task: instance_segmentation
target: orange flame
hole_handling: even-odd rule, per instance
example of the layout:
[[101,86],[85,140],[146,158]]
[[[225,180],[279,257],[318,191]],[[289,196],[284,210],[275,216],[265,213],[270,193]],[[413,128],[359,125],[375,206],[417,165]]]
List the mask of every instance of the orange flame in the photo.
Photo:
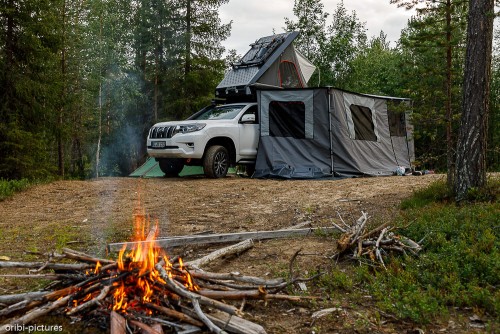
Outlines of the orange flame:
[[[156,245],[156,240],[159,233],[157,220],[150,230],[150,220],[141,205],[139,196],[139,206],[134,212],[134,239],[137,243],[133,249],[127,252],[127,245],[123,246],[118,255],[117,264],[118,270],[122,272],[133,272],[133,277],[128,277],[126,281],[115,283],[116,288],[113,295],[114,299],[113,310],[125,312],[130,305],[127,300],[133,300],[136,296],[128,298],[131,293],[141,294],[138,296],[143,303],[152,302],[154,291],[153,287],[155,283],[165,284],[165,281],[155,267],[160,255],[160,248]],[[187,273],[184,278],[186,288],[193,290],[199,289],[194,283],[191,275]],[[166,255],[162,253],[165,264],[165,268],[169,276],[172,277],[173,266]],[[184,266],[180,258],[180,270],[184,271]],[[95,273],[99,269],[96,266]],[[146,235],[147,230],[151,231]]]
[[102,266],[100,262],[98,261],[97,260],[96,266],[94,270],[94,274],[95,274],[99,273],[100,269]]

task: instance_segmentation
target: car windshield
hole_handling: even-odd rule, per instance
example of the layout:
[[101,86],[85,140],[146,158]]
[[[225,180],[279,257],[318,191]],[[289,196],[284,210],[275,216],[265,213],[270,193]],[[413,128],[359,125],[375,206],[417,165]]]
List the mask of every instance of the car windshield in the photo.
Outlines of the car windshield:
[[237,116],[244,106],[245,105],[223,105],[221,106],[212,106],[202,110],[188,119],[193,120],[211,120],[232,119]]

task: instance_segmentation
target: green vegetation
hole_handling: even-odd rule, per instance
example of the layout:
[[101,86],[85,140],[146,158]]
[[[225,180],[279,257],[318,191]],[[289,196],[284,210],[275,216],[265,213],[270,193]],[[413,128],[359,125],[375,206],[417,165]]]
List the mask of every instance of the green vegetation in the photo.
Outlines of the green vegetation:
[[0,179],[0,201],[4,200],[9,197],[13,195],[16,192],[21,191],[26,189],[33,184],[32,183],[32,182],[26,179],[16,180],[8,180]]
[[382,308],[392,312],[403,318],[409,318],[420,323],[429,321],[433,317],[447,312],[447,307],[471,307],[476,308],[496,317],[500,317],[500,292],[498,288],[500,281],[500,234],[498,223],[500,203],[479,203],[461,207],[445,203],[432,203],[421,207],[415,207],[404,212],[405,222],[413,221],[408,227],[401,230],[402,234],[416,240],[422,240],[424,249],[418,258],[407,257],[394,259],[388,265],[388,272],[377,273],[377,279],[370,288]]
[[393,256],[387,259],[387,271],[364,265],[345,273],[335,270],[321,278],[320,284],[329,294],[336,295],[340,289],[349,292],[356,291],[358,287],[370,293],[381,310],[395,314],[398,318],[407,319],[422,324],[428,323],[439,317],[447,315],[452,308],[472,308],[477,314],[487,314],[495,319],[500,320],[500,227],[499,223],[500,204],[497,199],[500,192],[500,179],[491,179],[485,191],[471,191],[468,205],[458,206],[452,201],[444,182],[438,182],[416,193],[402,204],[403,209],[397,223],[401,227],[398,233],[420,242],[423,248],[418,257],[412,256]]

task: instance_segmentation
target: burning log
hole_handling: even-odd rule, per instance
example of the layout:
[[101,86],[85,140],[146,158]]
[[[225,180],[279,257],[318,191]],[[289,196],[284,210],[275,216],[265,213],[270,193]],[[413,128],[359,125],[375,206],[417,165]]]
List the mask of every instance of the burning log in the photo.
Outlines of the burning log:
[[387,223],[381,225],[369,231],[366,231],[366,223],[368,219],[368,214],[362,211],[362,216],[351,226],[347,225],[341,217],[342,227],[337,224],[331,223],[342,233],[337,242],[337,251],[332,257],[344,254],[349,250],[353,251],[353,258],[360,258],[367,254],[371,260],[378,261],[383,268],[386,269],[382,254],[391,250],[395,250],[403,253],[407,250],[416,255],[421,250],[421,246],[414,241],[403,236],[397,235],[393,232],[394,228],[390,227]]

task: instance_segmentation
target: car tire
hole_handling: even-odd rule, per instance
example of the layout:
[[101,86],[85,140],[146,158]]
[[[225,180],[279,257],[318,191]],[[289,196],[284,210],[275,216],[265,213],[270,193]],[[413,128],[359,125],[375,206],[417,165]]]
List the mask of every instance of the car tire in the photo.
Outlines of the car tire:
[[215,145],[210,147],[206,150],[205,155],[203,162],[204,173],[207,177],[214,178],[221,178],[226,176],[229,168],[230,160],[229,153],[227,149],[223,146]]
[[184,163],[182,159],[178,159],[172,158],[174,159],[159,159],[159,164],[160,168],[165,175],[165,177],[177,177],[182,170],[184,166]]

